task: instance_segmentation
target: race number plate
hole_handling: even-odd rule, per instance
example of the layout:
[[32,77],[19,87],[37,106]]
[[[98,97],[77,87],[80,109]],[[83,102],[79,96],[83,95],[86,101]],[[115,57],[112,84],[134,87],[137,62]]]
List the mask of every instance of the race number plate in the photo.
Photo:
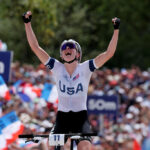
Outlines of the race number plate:
[[58,145],[63,146],[64,144],[64,139],[65,135],[63,134],[49,134],[49,145],[52,146],[60,146]]

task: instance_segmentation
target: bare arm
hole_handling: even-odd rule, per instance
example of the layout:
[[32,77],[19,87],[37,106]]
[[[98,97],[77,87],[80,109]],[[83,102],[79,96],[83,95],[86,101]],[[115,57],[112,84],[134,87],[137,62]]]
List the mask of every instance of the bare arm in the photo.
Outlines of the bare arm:
[[[25,23],[25,29],[28,42],[32,50],[43,64],[45,64],[49,57],[50,57],[46,51],[45,51],[40,47],[36,37],[32,29],[31,22],[27,23]],[[29,11],[27,12],[25,17],[28,18],[31,14],[31,12]]]
[[[111,58],[114,54],[116,50],[118,39],[119,33],[119,29],[115,29],[111,40],[106,51],[98,55],[94,60],[96,67],[99,68],[100,67]],[[116,18],[114,18],[113,23],[115,22]]]

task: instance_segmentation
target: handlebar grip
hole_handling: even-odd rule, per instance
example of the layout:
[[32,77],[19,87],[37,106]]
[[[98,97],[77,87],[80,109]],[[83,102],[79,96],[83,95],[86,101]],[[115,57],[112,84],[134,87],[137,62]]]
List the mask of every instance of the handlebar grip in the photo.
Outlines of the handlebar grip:
[[19,138],[34,138],[33,134],[29,134],[27,135],[19,135]]

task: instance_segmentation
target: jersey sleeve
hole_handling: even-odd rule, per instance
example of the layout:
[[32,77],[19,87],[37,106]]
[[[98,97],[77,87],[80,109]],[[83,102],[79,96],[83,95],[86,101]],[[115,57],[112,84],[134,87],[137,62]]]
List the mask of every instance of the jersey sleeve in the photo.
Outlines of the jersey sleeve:
[[88,60],[82,63],[82,65],[81,65],[83,69],[82,70],[87,78],[89,76],[90,77],[96,68],[95,64],[93,59],[90,60]]
[[58,72],[59,68],[61,67],[62,63],[61,63],[57,60],[51,57],[49,57],[49,58],[45,64],[44,65],[54,73]]
[[94,59],[90,59],[92,60],[89,60],[89,68],[91,72],[94,72],[95,69],[97,69],[96,65],[94,61]]

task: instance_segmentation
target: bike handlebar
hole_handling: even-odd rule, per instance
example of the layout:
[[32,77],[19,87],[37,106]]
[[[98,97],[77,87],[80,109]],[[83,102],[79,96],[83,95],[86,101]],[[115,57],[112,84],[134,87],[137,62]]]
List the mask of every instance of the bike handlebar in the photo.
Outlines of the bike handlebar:
[[[97,136],[97,133],[68,133],[70,134],[65,134],[64,133],[65,137],[78,136]],[[20,137],[18,138],[29,138],[40,137],[47,138],[50,136],[48,135],[44,134],[46,135],[42,134],[44,135],[40,134],[42,135],[28,134],[23,134],[18,136]]]

